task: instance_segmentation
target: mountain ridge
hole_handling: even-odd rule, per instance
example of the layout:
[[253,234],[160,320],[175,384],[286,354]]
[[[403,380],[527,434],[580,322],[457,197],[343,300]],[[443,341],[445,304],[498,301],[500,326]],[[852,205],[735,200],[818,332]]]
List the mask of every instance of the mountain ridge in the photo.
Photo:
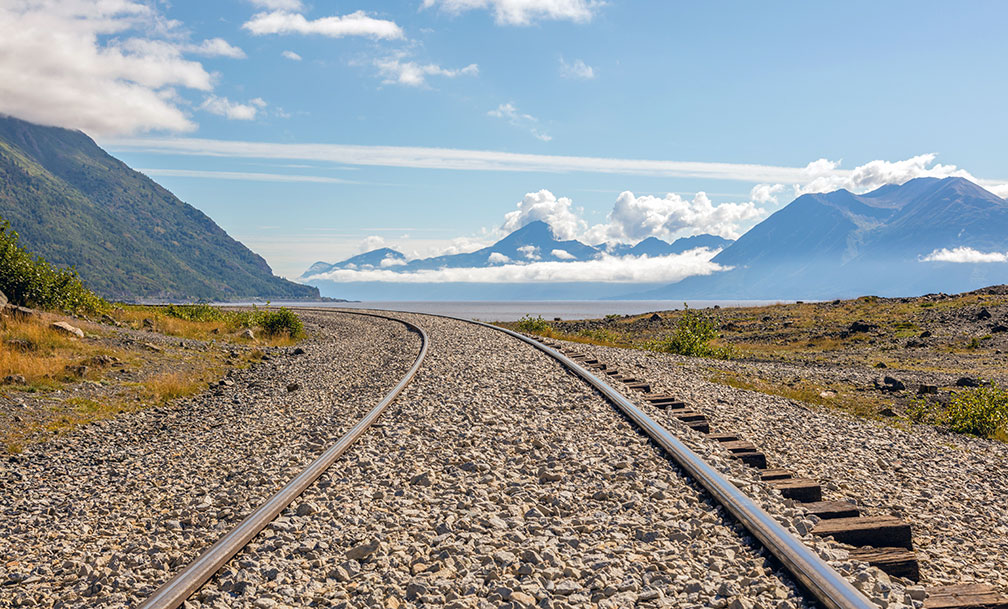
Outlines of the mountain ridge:
[[318,289],[275,277],[266,261],[226,233],[204,213],[182,201],[154,181],[108,154],[84,133],[56,127],[39,126],[10,116],[0,116],[0,213],[19,234],[24,245],[57,266],[73,266],[88,286],[99,294],[113,299],[228,300],[251,298],[274,299],[319,299]]

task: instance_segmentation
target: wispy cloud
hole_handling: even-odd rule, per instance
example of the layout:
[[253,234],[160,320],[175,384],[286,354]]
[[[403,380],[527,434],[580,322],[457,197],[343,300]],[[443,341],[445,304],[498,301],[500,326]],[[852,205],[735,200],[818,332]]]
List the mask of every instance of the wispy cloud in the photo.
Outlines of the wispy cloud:
[[136,170],[150,176],[181,177],[226,180],[276,182],[338,183],[343,184],[352,184],[357,182],[342,179],[320,176],[295,175],[253,172],[240,172],[176,169],[145,168]]
[[231,120],[253,120],[259,111],[267,106],[266,102],[260,98],[256,98],[247,103],[242,103],[234,102],[225,97],[220,97],[212,95],[205,99],[200,108],[212,114],[223,116]]
[[301,61],[302,57],[298,54],[290,50],[286,50],[281,53],[282,57],[294,61]]
[[336,38],[348,36],[360,36],[381,39],[400,39],[404,37],[402,29],[394,22],[371,17],[362,11],[359,11],[342,16],[324,17],[312,20],[299,13],[283,10],[276,10],[256,14],[241,27],[256,35],[281,34],[312,34]]
[[595,72],[593,68],[580,59],[575,60],[573,63],[568,63],[562,56],[560,59],[560,73],[565,78],[589,80],[595,78]]
[[[551,155],[463,149],[331,144],[300,144],[219,140],[192,138],[104,138],[102,145],[115,150],[202,156],[326,162],[356,166],[376,166],[445,169],[467,171],[510,171],[567,173],[582,172],[741,181],[750,183],[775,182],[790,184],[806,183],[810,178],[803,167],[694,161],[655,160]],[[850,172],[834,169],[841,176]]]
[[436,6],[447,12],[458,13],[478,9],[492,10],[497,23],[509,25],[528,25],[539,20],[565,20],[577,22],[589,22],[604,2],[594,0],[424,0],[423,6],[427,8]]
[[246,58],[245,52],[240,48],[232,45],[220,37],[202,41],[199,45],[187,45],[183,47],[186,52],[211,57],[224,57],[236,59],[242,59]]
[[1003,263],[1008,262],[1008,253],[1000,252],[981,252],[972,248],[959,246],[951,249],[943,248],[937,249],[920,259],[923,262],[940,262],[963,263]]
[[383,78],[385,83],[417,87],[426,85],[426,77],[433,76],[452,78],[464,75],[474,76],[479,73],[478,64],[470,64],[462,68],[448,69],[435,64],[421,64],[411,61],[407,61],[400,57],[387,57],[374,60],[374,64]]
[[596,260],[575,262],[532,262],[524,264],[509,263],[503,256],[490,261],[496,266],[484,268],[449,268],[408,272],[385,269],[359,270],[342,269],[310,277],[309,280],[324,280],[340,282],[446,283],[450,282],[479,283],[525,283],[588,282],[621,283],[672,283],[696,275],[707,275],[727,269],[709,260],[716,252],[701,248],[680,254],[662,257],[604,257]]
[[538,129],[538,119],[530,114],[520,112],[513,103],[509,102],[500,105],[495,109],[488,111],[487,115],[497,118],[501,118],[507,120],[511,125],[524,130],[528,130],[533,137],[546,142],[552,140],[552,137]]

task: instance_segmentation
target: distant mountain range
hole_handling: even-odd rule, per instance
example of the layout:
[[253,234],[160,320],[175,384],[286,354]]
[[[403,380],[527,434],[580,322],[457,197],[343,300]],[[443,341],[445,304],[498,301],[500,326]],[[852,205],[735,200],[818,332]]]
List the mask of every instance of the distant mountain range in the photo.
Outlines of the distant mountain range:
[[1008,264],[939,262],[922,260],[936,250],[964,248],[985,252],[1008,252],[1008,202],[964,178],[918,178],[901,185],[889,185],[859,196],[842,189],[831,193],[803,195],[759,224],[711,259],[733,269],[703,277],[690,277],[678,283],[637,295],[644,298],[784,299],[849,297],[868,294],[898,296],[938,292],[963,292],[983,286],[1008,282]]
[[[389,249],[376,250],[334,264],[316,263],[301,278],[328,291],[350,291],[350,297],[382,299],[586,299],[603,298],[728,300],[745,299],[828,299],[869,294],[896,296],[940,292],[963,292],[993,284],[1008,283],[1008,262],[966,263],[927,259],[935,251],[965,248],[988,254],[1001,261],[1008,257],[1008,202],[964,178],[918,178],[901,185],[889,185],[859,196],[845,190],[800,196],[734,241],[710,235],[697,235],[669,243],[652,237],[635,244],[603,244],[590,246],[578,241],[558,241],[547,224],[534,221],[488,247],[469,253],[408,261],[402,253]],[[603,255],[661,257],[700,247],[721,251],[711,259],[728,270],[688,278],[670,285],[627,285],[596,283],[480,284],[449,283],[429,284],[382,282],[332,282],[316,276],[336,269],[389,269],[402,272],[459,267],[483,268],[515,262],[592,260]]]
[[106,153],[82,132],[42,126],[0,115],[0,216],[10,222],[26,248],[59,266],[73,266],[88,286],[104,296],[117,299],[231,300],[242,299],[318,299],[319,290],[274,276],[265,260],[231,237],[202,212],[181,201],[158,184]]
[[505,264],[547,261],[564,262],[593,260],[605,255],[658,257],[682,253],[689,250],[704,247],[714,250],[729,246],[733,241],[716,236],[704,234],[676,240],[673,244],[650,236],[636,245],[616,244],[588,245],[576,240],[558,240],[550,226],[542,221],[531,221],[490,246],[471,252],[406,261],[405,255],[389,248],[376,249],[333,264],[317,261],[301,276],[302,280],[312,281],[312,277],[338,269],[364,270],[385,268],[401,272],[450,268],[484,268]]

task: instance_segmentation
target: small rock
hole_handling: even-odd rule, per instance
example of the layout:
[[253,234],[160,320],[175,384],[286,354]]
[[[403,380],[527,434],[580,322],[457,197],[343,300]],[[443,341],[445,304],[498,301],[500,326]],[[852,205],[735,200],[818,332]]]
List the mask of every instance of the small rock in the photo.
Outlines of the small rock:
[[659,322],[663,319],[661,315],[658,313],[654,313],[649,317],[649,321],[655,322]]
[[249,328],[245,328],[239,335],[239,337],[250,340],[254,340],[255,338],[253,331]]
[[868,323],[862,320],[859,320],[852,323],[848,328],[848,332],[853,333],[862,333],[871,331],[878,328],[877,325]]
[[370,556],[379,548],[380,544],[379,540],[372,540],[372,541],[362,544],[348,550],[346,554],[347,558],[354,560],[363,560]]
[[876,364],[875,365],[874,367],[878,369],[887,369],[888,367],[885,363],[881,362],[880,362]]
[[937,394],[938,390],[938,386],[934,385],[921,384],[918,389],[918,394],[922,395],[929,394]]
[[14,374],[8,375],[3,379],[3,385],[26,385],[27,381],[25,377],[21,375]]
[[8,299],[5,294],[1,291],[0,292],[0,308],[2,308],[6,307],[8,303]]
[[303,348],[299,347],[297,347],[292,351],[292,355],[296,356],[305,354],[306,352]]
[[928,330],[924,330],[919,336],[921,338],[928,338],[932,337],[932,332]]
[[880,410],[878,414],[881,416],[890,418],[896,416],[896,414],[891,408],[887,407]]
[[297,391],[301,389],[301,385],[297,382],[293,382],[286,385],[286,391],[288,392],[292,392]]
[[299,504],[296,513],[299,516],[306,516],[314,514],[319,511],[319,507],[314,503],[310,501]]
[[71,336],[82,339],[84,338],[84,332],[80,329],[64,321],[58,321],[51,324],[50,328],[58,332]]
[[154,327],[154,322],[150,319],[149,318],[145,318],[142,322],[142,327],[145,329],[149,330],[153,330],[155,326]]
[[955,383],[955,387],[978,387],[981,385],[980,381],[974,378],[970,377],[960,377]]
[[415,476],[410,480],[410,484],[417,486],[430,486],[433,484],[432,479],[430,472],[424,472]]
[[143,343],[143,347],[153,352],[160,353],[165,350],[161,347],[152,343]]
[[987,308],[983,308],[976,314],[976,320],[980,321],[991,319],[992,315]]
[[535,598],[530,595],[520,591],[512,591],[508,599],[512,604],[516,604],[520,607],[534,607],[536,603]]
[[991,329],[991,333],[1001,333],[1008,332],[1008,326],[1001,324],[995,324]]

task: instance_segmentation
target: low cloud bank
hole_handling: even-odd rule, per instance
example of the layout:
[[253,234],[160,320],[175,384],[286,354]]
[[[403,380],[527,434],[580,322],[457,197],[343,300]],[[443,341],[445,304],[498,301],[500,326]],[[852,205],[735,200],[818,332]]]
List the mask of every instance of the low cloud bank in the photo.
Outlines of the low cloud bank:
[[1003,263],[1008,262],[1008,253],[998,252],[991,252],[987,253],[979,251],[969,247],[957,247],[951,249],[945,248],[937,249],[921,259],[922,262],[941,262],[964,263]]
[[709,261],[718,252],[699,247],[681,254],[659,257],[618,257],[606,256],[592,261],[551,262],[545,261],[523,264],[509,263],[487,268],[449,268],[403,272],[386,269],[354,270],[342,269],[308,277],[306,281],[417,283],[523,283],[556,282],[643,283],[673,283],[690,276],[706,275],[730,269]]

